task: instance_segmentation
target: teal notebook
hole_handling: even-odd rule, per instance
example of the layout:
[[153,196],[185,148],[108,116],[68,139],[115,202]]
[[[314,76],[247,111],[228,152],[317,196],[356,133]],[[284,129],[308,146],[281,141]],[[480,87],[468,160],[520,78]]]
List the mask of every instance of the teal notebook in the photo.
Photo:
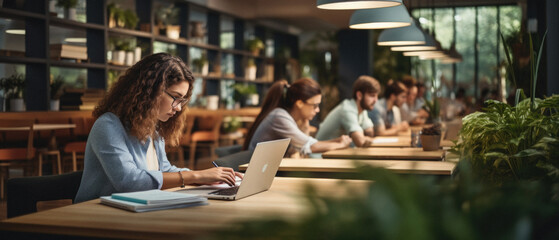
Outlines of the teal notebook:
[[186,203],[200,200],[198,195],[184,193],[164,191],[156,189],[157,190],[151,190],[134,192],[120,193],[115,193],[111,195],[111,198],[114,199],[126,201],[149,205],[154,204],[169,204]]

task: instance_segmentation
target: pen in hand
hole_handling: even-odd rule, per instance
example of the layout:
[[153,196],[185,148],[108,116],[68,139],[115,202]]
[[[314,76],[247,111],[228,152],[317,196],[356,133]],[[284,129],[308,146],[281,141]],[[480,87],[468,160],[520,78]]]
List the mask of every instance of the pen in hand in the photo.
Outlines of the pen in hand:
[[212,164],[216,167],[220,167],[214,162],[216,161],[212,161]]

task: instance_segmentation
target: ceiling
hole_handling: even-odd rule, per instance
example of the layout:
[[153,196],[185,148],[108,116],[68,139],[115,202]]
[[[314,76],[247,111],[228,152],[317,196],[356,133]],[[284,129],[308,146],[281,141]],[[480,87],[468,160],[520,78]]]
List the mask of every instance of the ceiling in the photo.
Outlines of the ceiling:
[[[228,13],[232,15],[246,19],[250,19],[270,24],[283,25],[288,25],[287,30],[293,33],[304,31],[325,30],[334,30],[348,28],[349,19],[354,10],[324,10],[316,8],[316,0],[190,0],[190,2],[194,2],[212,9]],[[524,2],[527,0],[403,0],[407,7],[437,7],[460,6],[491,5],[514,4],[520,2]]]

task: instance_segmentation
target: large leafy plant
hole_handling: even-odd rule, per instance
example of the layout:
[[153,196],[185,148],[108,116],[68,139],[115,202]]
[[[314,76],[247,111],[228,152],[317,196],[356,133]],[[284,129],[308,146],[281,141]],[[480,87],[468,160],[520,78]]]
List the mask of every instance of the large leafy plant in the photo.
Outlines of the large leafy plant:
[[[521,89],[517,90],[515,107],[496,101],[490,100],[486,102],[488,106],[483,112],[477,112],[466,116],[463,120],[463,126],[460,132],[461,142],[452,149],[460,154],[461,160],[470,162],[476,174],[487,181],[501,184],[507,181],[522,179],[538,180],[548,177],[557,178],[559,174],[559,94],[542,100],[535,97],[535,92],[539,65],[544,41],[542,41],[538,54],[533,49],[532,39],[530,37],[531,91],[531,98],[520,100],[524,94]],[[507,47],[505,46],[507,58],[510,67],[512,61]],[[512,79],[516,82],[513,74]]]
[[[556,154],[559,150],[559,95],[554,95],[544,100],[538,99],[525,99],[514,107],[501,102],[490,100],[486,102],[488,106],[484,112],[477,112],[466,116],[463,120],[463,126],[460,132],[461,143],[457,144],[454,150],[460,154],[462,160],[470,161],[476,173],[481,177],[492,182],[502,182],[520,179],[540,179],[546,176],[559,176],[559,159]],[[534,109],[530,108],[533,102]]]

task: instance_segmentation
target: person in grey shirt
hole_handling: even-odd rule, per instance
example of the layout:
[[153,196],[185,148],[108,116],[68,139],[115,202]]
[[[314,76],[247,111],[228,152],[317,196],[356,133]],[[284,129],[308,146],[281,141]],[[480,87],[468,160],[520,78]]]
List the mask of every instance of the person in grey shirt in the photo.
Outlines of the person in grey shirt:
[[181,59],[165,53],[160,53],[147,56],[127,70],[119,79],[95,109],[92,114],[96,119],[87,141],[84,159],[84,173],[74,202],[81,202],[117,193],[181,187],[187,184],[209,184],[221,182],[234,186],[236,176],[242,177],[241,173],[236,173],[230,168],[221,167],[195,171],[185,168],[178,168],[170,164],[165,154],[165,143],[177,146],[184,127],[186,113],[182,110],[188,101],[192,93],[194,77]]
[[353,85],[353,98],[344,100],[331,111],[320,125],[316,136],[318,140],[323,140],[338,137],[344,134],[348,134],[351,138],[356,147],[360,147],[368,145],[371,141],[374,134],[373,123],[368,115],[368,111],[372,110],[377,100],[380,89],[380,85],[378,81],[372,77],[363,75],[356,80]]
[[373,109],[369,114],[370,117],[374,124],[375,134],[379,136],[391,136],[398,135],[398,132],[409,130],[409,125],[406,121],[402,121],[399,107],[401,107],[407,98],[407,89],[403,83],[390,80],[387,84],[386,89],[384,93],[385,97],[377,101]]
[[347,136],[340,136],[334,139],[325,141],[319,141],[305,133],[305,128],[310,120],[320,111],[319,106],[322,97],[320,87],[314,80],[307,78],[296,80],[291,86],[285,81],[279,81],[273,84],[268,91],[262,106],[262,109],[248,133],[245,142],[244,149],[253,150],[258,142],[287,138],[291,139],[290,145],[285,155],[286,157],[301,156],[306,156],[312,153],[320,153],[330,150],[348,147],[352,140]]

